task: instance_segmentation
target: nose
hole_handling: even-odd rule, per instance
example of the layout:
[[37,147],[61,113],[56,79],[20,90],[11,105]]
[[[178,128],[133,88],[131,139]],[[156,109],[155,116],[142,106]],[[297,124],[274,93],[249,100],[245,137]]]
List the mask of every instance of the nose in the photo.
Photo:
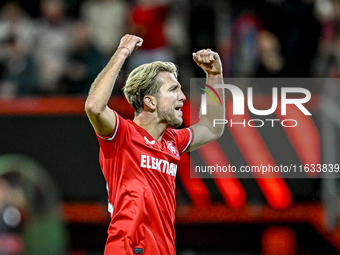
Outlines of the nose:
[[181,89],[180,88],[179,97],[179,101],[183,101],[186,100],[186,97]]

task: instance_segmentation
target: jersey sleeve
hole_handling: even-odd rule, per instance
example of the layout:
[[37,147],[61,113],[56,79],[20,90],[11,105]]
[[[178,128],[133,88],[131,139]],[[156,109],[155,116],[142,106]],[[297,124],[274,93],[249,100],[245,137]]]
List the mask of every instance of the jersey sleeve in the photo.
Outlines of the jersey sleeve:
[[128,121],[123,118],[115,111],[114,112],[116,116],[116,123],[115,127],[113,131],[110,135],[106,136],[102,136],[96,133],[100,146],[101,149],[105,158],[112,158],[114,157],[120,152],[127,142],[130,136],[131,131],[130,126],[128,123]]
[[180,154],[181,154],[188,149],[192,142],[194,137],[194,133],[192,129],[188,128],[183,128],[185,129],[174,130],[175,134],[175,138],[177,147]]

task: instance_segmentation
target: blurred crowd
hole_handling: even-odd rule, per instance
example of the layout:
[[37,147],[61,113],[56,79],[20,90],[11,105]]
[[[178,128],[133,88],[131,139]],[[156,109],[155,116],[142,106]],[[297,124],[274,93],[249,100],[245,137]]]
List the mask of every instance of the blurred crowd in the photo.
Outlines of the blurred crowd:
[[113,54],[119,43],[120,38],[127,33],[138,35],[145,39],[142,48],[132,54],[123,69],[117,83],[115,90],[120,91],[126,76],[133,68],[143,63],[156,60],[173,61],[179,66],[181,83],[188,83],[189,78],[202,75],[191,59],[191,52],[210,47],[221,54],[225,77],[339,77],[340,41],[340,0],[153,0],[35,0],[28,5],[24,0],[7,1],[0,6],[0,97],[4,98],[28,96],[86,95],[92,82]]

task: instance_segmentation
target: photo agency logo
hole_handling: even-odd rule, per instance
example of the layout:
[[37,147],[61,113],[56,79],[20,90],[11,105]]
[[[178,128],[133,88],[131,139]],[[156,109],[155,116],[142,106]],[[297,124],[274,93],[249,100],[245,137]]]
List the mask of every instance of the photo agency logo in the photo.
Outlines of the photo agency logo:
[[208,90],[211,90],[217,97],[221,106],[222,106],[222,101],[216,90],[211,86],[207,84],[203,83],[203,86],[204,84],[205,88],[198,88],[205,92],[201,97],[201,107],[202,115],[206,115],[207,113],[207,93],[210,96],[215,104],[216,106],[217,104],[217,103],[214,97],[214,95]]
[[[256,109],[254,105],[254,98],[253,87],[248,87],[246,97],[243,92],[238,86],[229,84],[217,84],[213,87],[207,84],[204,84],[205,88],[198,88],[206,92],[201,95],[201,115],[208,115],[209,113],[207,109],[207,94],[211,97],[216,106],[217,104],[215,97],[217,97],[222,106],[222,101],[216,90],[220,88],[230,91],[232,98],[233,116],[245,115],[246,106],[245,101],[247,100],[248,111],[259,118],[256,118],[248,120],[244,119],[240,122],[238,117],[236,121],[231,118],[227,119],[213,119],[214,128],[217,125],[224,125],[228,124],[232,127],[236,125],[240,125],[254,127],[258,128],[262,127],[267,123],[274,127],[277,122],[284,127],[295,127],[299,124],[297,119],[280,118],[282,119],[274,118],[269,118],[268,116],[276,112],[279,106],[281,110],[280,113],[282,117],[287,116],[287,105],[293,105],[299,109],[304,115],[309,116],[313,115],[307,110],[307,108],[303,105],[311,100],[311,92],[307,89],[299,87],[281,87],[280,94],[279,96],[279,87],[272,87],[271,100],[272,103],[270,109]],[[211,93],[215,94],[215,96]],[[293,95],[295,96],[288,96]]]

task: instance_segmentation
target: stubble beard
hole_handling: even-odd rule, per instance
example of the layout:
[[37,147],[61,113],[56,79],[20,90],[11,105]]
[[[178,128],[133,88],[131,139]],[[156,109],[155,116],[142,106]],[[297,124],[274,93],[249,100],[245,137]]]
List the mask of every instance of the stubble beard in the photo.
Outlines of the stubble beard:
[[164,110],[160,109],[158,109],[158,117],[159,117],[161,122],[164,123],[166,123],[168,127],[174,128],[179,127],[183,122],[184,121],[180,118],[176,117],[176,112],[174,109],[170,109],[168,108]]

